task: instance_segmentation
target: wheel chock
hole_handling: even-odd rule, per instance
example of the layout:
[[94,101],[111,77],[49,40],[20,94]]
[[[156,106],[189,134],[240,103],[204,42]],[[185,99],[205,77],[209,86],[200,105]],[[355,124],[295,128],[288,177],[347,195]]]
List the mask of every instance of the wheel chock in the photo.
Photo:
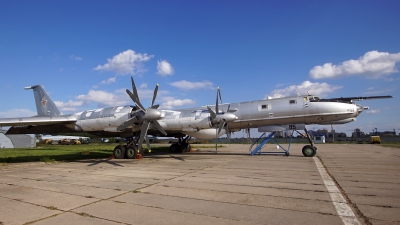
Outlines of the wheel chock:
[[143,158],[142,154],[138,153],[137,153],[135,157],[135,159],[143,159]]
[[115,159],[115,157],[113,153],[110,157],[110,159]]

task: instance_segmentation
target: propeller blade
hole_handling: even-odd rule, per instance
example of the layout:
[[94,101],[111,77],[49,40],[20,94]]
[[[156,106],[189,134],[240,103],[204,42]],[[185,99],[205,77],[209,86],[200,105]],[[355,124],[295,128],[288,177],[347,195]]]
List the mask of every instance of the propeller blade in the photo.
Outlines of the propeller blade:
[[[222,98],[220,89],[218,86],[218,88],[217,99],[219,95],[220,103],[222,104]],[[219,112],[217,109],[217,114]],[[224,111],[223,108],[222,111]],[[221,105],[221,106],[222,106],[223,105]]]
[[207,108],[212,118],[212,119],[216,118],[216,114],[208,105]]
[[148,137],[145,139],[148,150],[148,152],[151,152],[150,144],[149,141]]
[[225,120],[224,122],[220,122],[220,124],[218,130],[218,134],[219,134],[226,123],[225,124]]
[[138,97],[137,89],[135,85],[133,77],[131,76],[132,90],[135,95],[136,97],[137,95],[137,99],[139,103],[140,102],[139,95]]
[[217,90],[216,103],[215,107],[216,113],[219,113],[218,106],[218,95],[220,88],[219,90],[219,86]]
[[140,102],[138,97],[133,94],[130,90],[126,89],[126,91],[129,96],[142,111],[146,112],[145,108],[143,106]]
[[126,129],[128,127],[133,124],[137,121],[137,117],[133,117],[129,119],[121,124],[117,129],[118,131],[122,131]]
[[139,150],[142,150],[142,146],[145,136],[147,136],[147,131],[149,127],[149,123],[148,121],[144,121],[142,125],[140,138],[139,139],[138,146]]
[[218,150],[218,135],[217,130],[216,128],[216,134],[215,145],[216,153]]
[[165,130],[163,128],[159,123],[159,122],[155,120],[154,122],[153,120],[153,126],[166,136],[167,136],[167,134]]
[[152,103],[151,101],[151,106],[150,106],[151,108],[154,104],[154,102],[156,98],[158,90],[159,85],[157,84],[154,91],[153,96]]
[[227,136],[229,144],[230,144],[231,135],[229,131],[228,124],[226,124],[225,129]]
[[151,108],[155,109],[159,109],[157,108],[161,105],[157,104],[152,106],[151,107]]

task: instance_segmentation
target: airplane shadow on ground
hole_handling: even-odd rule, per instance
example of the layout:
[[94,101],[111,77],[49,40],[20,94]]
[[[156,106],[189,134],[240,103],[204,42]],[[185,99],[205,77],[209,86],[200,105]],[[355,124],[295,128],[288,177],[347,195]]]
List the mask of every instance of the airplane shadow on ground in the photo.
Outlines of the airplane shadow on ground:
[[110,164],[114,166],[124,167],[124,165],[121,165],[122,161],[118,162],[114,160],[113,160],[110,158],[106,159],[93,159],[81,161],[77,161],[75,162],[84,163],[91,163],[86,166],[94,166],[99,164],[104,163]]

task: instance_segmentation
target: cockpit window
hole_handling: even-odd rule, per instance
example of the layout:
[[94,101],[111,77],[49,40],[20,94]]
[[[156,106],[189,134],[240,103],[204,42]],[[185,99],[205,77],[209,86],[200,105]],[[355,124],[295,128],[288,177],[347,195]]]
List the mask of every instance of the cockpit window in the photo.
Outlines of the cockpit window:
[[309,101],[315,101],[313,102],[318,101],[321,99],[319,97],[315,96],[310,96],[309,99]]

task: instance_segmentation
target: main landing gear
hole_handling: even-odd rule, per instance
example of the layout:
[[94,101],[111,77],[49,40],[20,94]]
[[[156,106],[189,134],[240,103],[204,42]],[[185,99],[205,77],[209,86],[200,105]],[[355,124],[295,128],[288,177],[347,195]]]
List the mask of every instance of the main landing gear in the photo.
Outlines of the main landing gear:
[[113,151],[114,158],[119,159],[124,159],[122,158],[131,159],[140,159],[142,158],[142,154],[139,151],[138,145],[137,143],[137,139],[131,138],[130,137],[127,141],[127,145],[119,145],[114,148],[114,153]]
[[177,143],[173,143],[170,147],[170,152],[173,153],[178,153],[187,152],[191,151],[191,145],[187,142],[192,138],[189,136],[184,137],[186,138],[181,138],[180,136]]
[[[138,146],[138,138],[134,138],[132,137],[127,139],[127,144],[125,145],[119,145],[114,148],[114,150],[113,155],[115,159],[139,159],[143,158],[143,149],[140,153]],[[171,144],[170,148],[170,152],[173,153],[191,152],[191,145],[188,143],[191,138],[190,136],[185,136],[187,137],[179,137],[178,142]]]

